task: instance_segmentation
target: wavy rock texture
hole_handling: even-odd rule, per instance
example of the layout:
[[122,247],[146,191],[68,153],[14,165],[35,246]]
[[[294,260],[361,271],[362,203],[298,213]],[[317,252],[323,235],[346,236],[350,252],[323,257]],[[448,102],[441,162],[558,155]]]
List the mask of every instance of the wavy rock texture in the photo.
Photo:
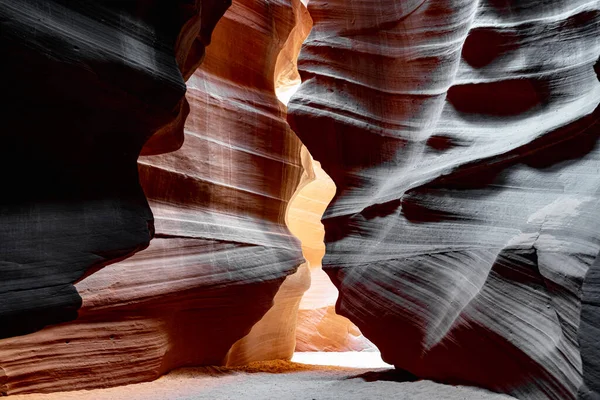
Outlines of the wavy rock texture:
[[299,305],[295,350],[300,352],[305,351],[334,351],[338,352],[351,351],[376,350],[373,344],[366,339],[355,325],[346,318],[335,313],[335,305],[338,295],[338,291],[321,268],[321,262],[325,252],[325,246],[323,242],[325,233],[324,228],[320,220],[327,206],[335,194],[336,188],[332,181],[322,169],[319,163],[313,160],[307,150],[304,164],[310,167],[304,169],[310,173],[306,178],[307,183],[300,186],[296,195],[290,203],[287,218],[287,223],[292,233],[301,240],[303,253],[306,260],[306,266],[310,273],[310,288],[305,292]]
[[[279,304],[282,313],[297,305],[309,279],[305,273],[285,282],[286,294],[278,294],[281,284],[303,261],[298,240],[293,237],[285,226],[285,210],[301,176],[300,142],[287,126],[285,109],[274,95],[275,65],[288,37],[297,24],[294,6],[288,1],[237,0],[216,27],[202,67],[188,81],[187,98],[192,109],[185,126],[185,141],[180,150],[169,154],[144,156],[139,159],[139,178],[155,217],[155,237],[147,249],[126,260],[106,267],[79,280],[75,286],[84,301],[76,321],[50,327],[29,335],[6,339],[0,342],[1,391],[10,394],[37,391],[71,390],[125,384],[153,379],[173,368],[188,365],[242,363],[257,358],[274,356],[265,350],[275,345],[265,337],[271,330],[279,341],[279,325],[267,324],[266,332],[252,333],[244,339],[249,346],[239,342],[231,349],[271,307],[274,299],[293,299]],[[95,228],[96,220],[135,243],[138,238],[131,231],[138,226],[121,216],[118,209],[105,206],[109,218],[80,211],[88,219],[71,223],[103,240],[114,240],[122,247],[123,241]],[[154,154],[172,149],[176,136],[164,128],[145,150],[144,154]],[[86,236],[64,233],[71,246],[87,242]],[[220,2],[204,2],[200,22],[204,28],[204,12],[211,12]],[[41,243],[50,243],[61,232],[39,232],[49,237]],[[137,174],[134,168],[128,182],[138,189]],[[131,123],[143,123],[135,113]],[[296,323],[293,317],[288,325],[293,332]],[[57,216],[51,222],[63,223]],[[126,229],[112,221],[118,219]],[[139,189],[140,201],[146,201]]]
[[152,215],[138,181],[136,160],[144,144],[153,134],[181,136],[186,110],[184,74],[202,58],[213,27],[228,5],[221,0],[159,2],[155,1],[115,2],[108,3],[25,0],[20,2],[0,1],[0,51],[3,56],[1,90],[5,100],[0,110],[2,150],[0,159],[4,194],[0,202],[0,338],[29,333],[49,324],[75,319],[82,300],[72,284],[88,271],[132,254],[147,246],[154,232]]
[[[594,272],[585,277],[600,248],[599,222],[600,151],[598,147],[600,86],[593,67],[600,54],[600,1],[411,0],[399,2],[391,0],[338,1],[312,0],[308,7],[315,24],[297,63],[304,82],[289,104],[289,120],[294,130],[337,185],[337,192],[324,217],[327,248],[323,267],[341,292],[336,311],[349,318],[381,349],[384,360],[422,377],[455,382],[468,382],[528,399],[575,399],[580,388],[590,396],[598,395],[597,367],[591,338],[598,325],[595,309],[597,286]],[[584,325],[579,342],[582,285],[584,289]]]
[[[296,347],[296,340],[299,306],[304,297],[305,292],[311,287],[311,273],[308,260],[305,259],[296,272],[288,276],[279,288],[273,300],[273,305],[260,320],[252,328],[248,334],[234,344],[227,356],[225,364],[229,366],[242,366],[257,361],[280,360],[291,360]],[[312,232],[297,229],[296,218],[299,209],[299,199],[303,198],[306,188],[311,185],[315,178],[311,157],[305,147],[301,145],[300,152],[300,158],[303,169],[295,192],[287,205],[285,223],[290,233],[300,240],[303,255],[306,257],[305,246],[313,237]],[[305,9],[300,2],[296,2],[294,5]],[[280,76],[278,81],[288,81]],[[297,75],[297,69],[287,70],[294,71]],[[324,246],[321,235],[321,246]],[[285,47],[280,56],[285,53]],[[276,82],[276,93],[278,87]]]
[[596,399],[600,390],[600,348],[598,345],[598,335],[600,331],[600,295],[599,291],[600,285],[600,257],[596,257],[596,261],[588,271],[586,275],[582,290],[583,294],[581,314],[581,324],[579,334],[579,340],[583,365],[584,379],[584,383],[579,390],[580,399]]
[[[285,279],[273,300],[273,305],[263,317],[254,325],[249,333],[233,345],[227,356],[225,364],[230,366],[245,365],[252,362],[283,359],[288,360],[292,358],[296,343],[296,330],[298,307],[304,293],[310,286],[310,274],[306,263],[299,266],[297,271]],[[269,95],[282,111],[280,116],[285,122],[287,107],[281,101],[280,93],[299,77],[295,61],[312,24],[305,6],[300,0],[285,0],[278,3],[266,1],[260,4],[253,3],[254,12],[263,17],[266,24],[272,19],[273,30],[270,38],[277,46],[278,52],[273,71],[271,63],[267,72],[272,78]],[[294,207],[294,203],[303,189],[313,178],[312,167],[309,154],[286,123],[284,130],[286,137],[293,149],[291,160],[298,163],[294,181],[284,175],[278,185],[286,191],[285,216],[277,221],[285,226],[286,235],[290,233],[302,243],[306,238],[299,235],[290,228],[290,213]],[[266,175],[271,174],[270,169],[261,171]],[[281,28],[286,28],[285,34],[281,35]],[[293,194],[289,197],[289,189],[294,190]],[[267,150],[273,145],[266,143]],[[247,10],[243,10],[239,13],[247,14]],[[282,43],[281,38],[288,38]],[[259,175],[258,179],[266,179]]]
[[[278,324],[286,330],[289,325],[290,317],[297,318],[297,326],[295,330],[287,330],[289,339],[280,333],[278,338],[270,333],[276,348],[285,343],[293,345],[288,352],[288,357],[292,355],[293,350],[300,351],[348,351],[375,350],[374,346],[363,336],[355,325],[346,318],[335,313],[334,305],[338,295],[337,290],[321,268],[321,261],[325,253],[324,236],[324,229],[320,220],[325,210],[335,193],[335,184],[312,157],[304,145],[302,151],[302,161],[304,172],[295,194],[290,202],[286,217],[286,223],[290,230],[302,242],[302,252],[307,262],[300,267],[299,275],[308,272],[310,279],[306,279],[306,285],[310,284],[299,303],[295,303],[293,308],[286,307],[287,313],[283,313],[275,306],[252,330],[260,329],[262,325],[277,325],[270,319],[279,319]],[[277,96],[285,105],[301,84],[301,80],[297,67],[297,60],[302,45],[312,28],[312,20],[305,6],[307,1],[293,1],[297,23],[278,59],[276,67],[277,80],[275,84]],[[277,296],[283,296],[287,291],[284,285]],[[292,276],[287,279],[298,281]],[[285,353],[279,352],[280,357]]]

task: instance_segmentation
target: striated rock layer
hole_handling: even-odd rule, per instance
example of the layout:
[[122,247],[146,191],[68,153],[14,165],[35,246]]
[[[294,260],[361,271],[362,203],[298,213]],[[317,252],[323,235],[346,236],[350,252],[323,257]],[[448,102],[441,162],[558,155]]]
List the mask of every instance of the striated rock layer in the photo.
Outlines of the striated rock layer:
[[147,246],[154,233],[153,218],[139,183],[136,160],[143,146],[154,134],[174,137],[183,136],[183,122],[187,113],[184,77],[193,72],[203,56],[213,27],[228,6],[228,0],[171,1],[167,4],[154,0],[101,3],[92,1],[30,0],[16,1],[2,0],[0,4],[0,43],[3,105],[0,110],[2,151],[1,162],[3,195],[0,201],[0,338],[29,333],[49,324],[75,319],[82,300],[73,284],[89,270],[126,257]]
[[[279,73],[277,62],[297,24],[296,12],[291,2],[282,0],[277,2],[241,0],[234,2],[217,27],[203,65],[188,81],[188,96],[192,109],[186,125],[184,146],[177,152],[166,155],[140,158],[140,178],[156,219],[157,236],[169,240],[180,237],[192,238],[199,241],[226,242],[236,247],[240,258],[233,259],[225,253],[219,257],[207,250],[208,263],[200,263],[193,266],[206,275],[200,280],[212,280],[221,285],[263,285],[265,293],[257,292],[253,297],[239,298],[247,305],[230,311],[218,310],[228,318],[220,327],[235,333],[237,339],[245,335],[272,305],[273,296],[288,274],[292,274],[303,261],[298,241],[290,233],[285,224],[287,206],[298,185],[302,171],[300,156],[301,143],[286,123],[286,109],[275,96],[275,82]],[[229,363],[238,364],[262,359],[277,343],[248,338],[253,345],[239,344],[232,354],[217,352],[221,359],[199,360],[194,364],[221,363],[226,355]],[[284,286],[299,300],[308,283],[301,279],[295,284]],[[183,250],[173,241],[170,255],[165,255],[162,262],[166,269]],[[205,350],[214,351],[214,343],[206,342]],[[227,350],[234,343],[227,340]],[[271,323],[266,330],[278,327]]]
[[[311,0],[308,8],[315,25],[304,46],[298,64],[304,82],[289,104],[289,122],[338,187],[324,218],[327,251],[323,266],[340,291],[337,311],[351,319],[381,350],[384,360],[421,377],[454,382],[468,382],[527,399],[568,399],[600,395],[592,332],[597,331],[597,280],[591,268],[600,248],[600,149],[598,145],[600,84],[593,68],[600,54],[600,1],[595,1],[397,0]],[[584,325],[579,328],[583,286]]]
[[581,322],[579,333],[579,340],[581,352],[584,377],[583,384],[580,388],[579,393],[581,399],[595,399],[599,397],[600,389],[600,346],[598,346],[598,335],[600,331],[600,288],[600,257],[597,257],[595,263],[588,269],[582,289]]
[[338,291],[321,267],[321,262],[325,253],[324,238],[324,229],[320,220],[327,206],[333,197],[336,189],[332,181],[322,169],[319,162],[314,161],[309,155],[304,162],[310,166],[304,170],[312,172],[308,183],[300,187],[296,196],[292,199],[288,210],[287,223],[291,232],[301,240],[303,253],[306,260],[306,266],[310,273],[310,288],[305,292],[299,305],[296,334],[295,350],[299,352],[312,351],[322,351],[333,352],[376,350],[373,344],[366,339],[355,325],[346,318],[335,313],[335,305],[338,295]]
[[[169,119],[145,145],[138,163],[140,181],[154,214],[153,238],[148,248],[132,257],[80,277],[88,266],[83,246],[90,245],[93,260],[130,255],[114,249],[148,246],[151,215],[137,180],[135,161],[143,141],[139,142],[137,152],[130,153],[130,174],[114,164],[111,183],[130,186],[141,206],[127,208],[100,202],[98,215],[79,202],[76,192],[70,205],[83,219],[76,219],[47,203],[49,228],[43,230],[34,225],[20,226],[14,216],[15,225],[24,231],[20,240],[36,240],[57,252],[56,241],[65,240],[65,246],[81,257],[81,272],[67,276],[66,283],[79,281],[69,289],[75,299],[83,298],[78,320],[45,328],[37,333],[0,340],[0,392],[13,393],[82,389],[118,385],[153,379],[175,367],[193,365],[237,364],[294,351],[295,313],[289,322],[285,349],[270,353],[265,350],[280,344],[278,317],[258,333],[249,332],[277,300],[281,315],[294,311],[307,284],[308,275],[297,275],[282,286],[287,292],[278,295],[279,286],[303,262],[300,245],[285,226],[286,208],[301,177],[300,142],[287,126],[285,108],[275,97],[276,62],[291,32],[297,27],[297,1],[236,0],[216,27],[202,67],[189,78],[187,97],[191,110],[183,131],[174,129],[185,121],[185,102],[179,103]],[[206,16],[216,16],[227,2],[215,0],[202,2],[202,13],[190,20],[196,33],[183,35],[181,41],[191,45],[195,59],[177,58],[185,77],[191,75],[206,43],[205,30],[216,22]],[[128,120],[111,121],[101,109],[93,116],[110,124],[117,138],[133,126],[149,136],[145,121],[163,116],[150,106],[138,112],[129,104],[123,104]],[[122,76],[112,74],[142,93],[147,101],[170,102],[169,92],[142,82],[137,87],[131,76]],[[160,62],[123,39],[126,43],[119,47],[119,57]],[[124,150],[114,140],[103,164],[93,166],[103,172],[113,153]],[[68,109],[80,129],[88,112]],[[23,256],[51,258],[54,254],[35,248]],[[61,288],[51,288],[49,297],[33,300],[49,305]],[[180,73],[176,92],[182,97],[185,86]],[[39,271],[57,279],[56,272],[41,265]],[[35,304],[20,304],[39,314],[42,310]],[[73,267],[73,262],[63,250],[61,261]],[[40,95],[32,84],[29,102]],[[53,95],[49,88],[41,88],[42,97]],[[78,153],[86,164],[97,160]],[[2,305],[14,306],[13,299],[2,299]],[[101,90],[87,94],[93,99],[103,94]],[[1,282],[11,290],[16,282]],[[74,39],[69,37],[62,45],[72,45]],[[17,8],[3,3],[2,10]],[[264,340],[271,333],[277,340]],[[73,305],[71,319],[78,314]],[[113,27],[113,17],[105,23]],[[35,283],[43,289],[44,280]],[[77,89],[86,94],[85,85]],[[40,65],[35,73],[46,70]],[[158,154],[180,148],[169,154]]]
[[[288,307],[284,314],[276,305],[252,330],[261,330],[263,326],[274,325],[270,320],[279,319],[278,323],[292,340],[287,339],[285,334],[274,335],[271,330],[271,351],[266,352],[254,344],[254,353],[262,353],[263,358],[269,354],[290,357],[292,353],[272,352],[290,343],[297,352],[310,351],[352,351],[375,350],[374,346],[363,336],[355,325],[346,318],[335,313],[334,305],[338,295],[337,290],[321,268],[321,261],[325,253],[324,236],[324,229],[320,220],[325,210],[335,193],[335,184],[312,157],[304,145],[302,151],[302,161],[304,172],[295,194],[289,204],[286,217],[286,223],[290,230],[302,242],[302,251],[306,261],[297,273],[298,277],[292,276],[286,279],[300,282],[300,276],[304,277],[306,285],[310,285],[299,303],[295,303],[293,309]],[[297,61],[301,46],[312,28],[312,20],[305,6],[306,1],[292,1],[296,14],[296,25],[278,59],[276,67],[276,95],[285,105],[302,82],[297,67]],[[284,296],[286,292],[294,293],[284,285],[280,290],[277,296]],[[289,329],[290,316],[298,323],[295,330]]]

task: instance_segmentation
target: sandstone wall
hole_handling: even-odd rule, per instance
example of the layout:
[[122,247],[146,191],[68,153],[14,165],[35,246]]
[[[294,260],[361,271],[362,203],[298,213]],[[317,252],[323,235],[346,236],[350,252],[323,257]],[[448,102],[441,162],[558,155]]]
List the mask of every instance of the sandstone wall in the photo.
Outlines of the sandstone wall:
[[[0,10],[9,17],[6,26],[25,32],[22,42],[1,39],[8,52],[30,52],[41,61],[28,67],[35,71],[14,108],[22,114],[27,106],[39,112],[40,98],[56,101],[59,87],[75,91],[67,104],[58,103],[43,116],[49,143],[47,158],[58,159],[68,152],[53,153],[52,133],[66,120],[74,123],[71,134],[60,142],[77,139],[91,154],[69,144],[81,164],[103,176],[102,181],[71,163],[51,177],[65,180],[65,187],[44,181],[60,197],[68,186],[72,197],[58,206],[37,197],[30,208],[18,204],[16,215],[2,213],[2,235],[11,241],[2,245],[3,262],[16,254],[24,260],[19,266],[4,262],[3,281],[4,292],[0,312],[8,307],[8,318],[16,318],[32,331],[48,323],[76,320],[0,341],[1,393],[67,390],[118,385],[153,379],[178,366],[252,361],[254,357],[279,358],[279,352],[252,354],[242,346],[231,347],[269,310],[282,282],[303,262],[299,243],[284,226],[287,204],[296,189],[301,175],[300,142],[287,126],[285,108],[275,97],[276,62],[296,24],[296,2],[236,0],[215,30],[201,69],[195,70],[210,39],[210,32],[229,3],[217,0],[195,3],[190,9],[181,35],[161,41],[160,27],[175,29],[164,10],[145,10],[145,2],[136,2],[136,9],[67,7],[56,1],[45,8],[40,3],[2,4]],[[63,176],[73,170],[94,195],[87,204],[82,192]],[[291,312],[295,310],[307,283],[303,280],[292,286]],[[67,73],[82,74],[89,78],[115,79],[111,86],[78,81]],[[30,46],[39,37],[40,44],[58,42],[56,52],[48,54]],[[0,327],[7,337],[20,334],[10,319]],[[45,36],[33,34],[25,25],[36,18]],[[111,57],[133,69],[126,74],[103,57]],[[293,331],[286,347],[294,349],[295,317],[286,326]],[[54,62],[67,71],[59,76],[47,67]],[[267,348],[274,343],[259,338],[255,347]],[[27,59],[15,59],[10,68],[22,68]],[[135,132],[135,152],[125,140]],[[128,259],[113,263],[146,246],[150,247]],[[169,39],[178,39],[176,48],[166,48]],[[129,164],[118,163],[122,151]],[[56,307],[60,318],[48,318]],[[82,51],[88,58],[72,60]],[[188,76],[186,101],[182,97]],[[276,335],[275,345],[286,341]],[[107,193],[106,184],[117,188]],[[74,43],[81,47],[66,51]],[[191,112],[186,122],[188,101]],[[188,46],[187,57],[181,47]]]
[[351,1],[311,0],[307,6],[315,24],[298,61],[303,83],[289,104],[289,123],[336,184],[337,192],[324,217],[327,252],[322,266],[340,290],[337,311],[351,320],[381,349],[384,360],[421,377],[480,385],[528,399],[573,399],[592,368],[590,356],[581,357],[581,349],[589,351],[590,341],[579,348],[582,284],[589,303],[596,289],[585,277],[600,248],[599,221],[600,151],[598,146],[600,87],[594,68],[600,54],[600,3],[596,1],[510,1],[482,0],[405,1],[381,0]]

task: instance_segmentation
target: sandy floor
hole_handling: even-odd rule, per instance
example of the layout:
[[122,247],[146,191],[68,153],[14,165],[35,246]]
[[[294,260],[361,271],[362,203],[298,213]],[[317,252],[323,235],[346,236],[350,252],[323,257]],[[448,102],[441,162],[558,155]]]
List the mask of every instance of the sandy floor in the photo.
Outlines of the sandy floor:
[[343,367],[309,365],[285,361],[255,363],[250,366],[241,368],[222,368],[218,367],[188,368],[175,371],[153,382],[144,383],[99,390],[10,396],[11,400],[194,400],[198,399],[233,400],[261,400],[265,399],[298,400],[358,399],[433,400],[499,400],[513,398],[470,387],[445,385],[427,381],[411,382],[394,370],[386,369],[362,369]]

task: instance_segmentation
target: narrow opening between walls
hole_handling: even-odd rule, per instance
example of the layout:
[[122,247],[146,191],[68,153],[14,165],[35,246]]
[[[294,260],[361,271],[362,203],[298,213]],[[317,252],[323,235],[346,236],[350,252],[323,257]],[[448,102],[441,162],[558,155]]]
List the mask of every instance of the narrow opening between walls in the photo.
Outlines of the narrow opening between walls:
[[[328,205],[335,195],[336,187],[333,181],[321,167],[320,163],[312,157],[308,149],[303,145],[301,149],[304,172],[299,185],[289,204],[286,214],[286,223],[291,232],[301,241],[303,254],[306,261],[296,274],[304,274],[308,271],[310,278],[310,286],[300,301],[296,329],[296,347],[292,361],[305,364],[368,368],[387,367],[376,348],[351,321],[335,312],[335,304],[338,297],[338,291],[322,268],[322,261],[325,254],[324,229],[321,219]],[[301,86],[301,79],[297,65],[302,44],[307,38],[312,27],[312,20],[306,7],[309,0],[304,0],[296,2],[296,25],[280,54],[276,67],[275,91],[280,101],[286,106]]]

